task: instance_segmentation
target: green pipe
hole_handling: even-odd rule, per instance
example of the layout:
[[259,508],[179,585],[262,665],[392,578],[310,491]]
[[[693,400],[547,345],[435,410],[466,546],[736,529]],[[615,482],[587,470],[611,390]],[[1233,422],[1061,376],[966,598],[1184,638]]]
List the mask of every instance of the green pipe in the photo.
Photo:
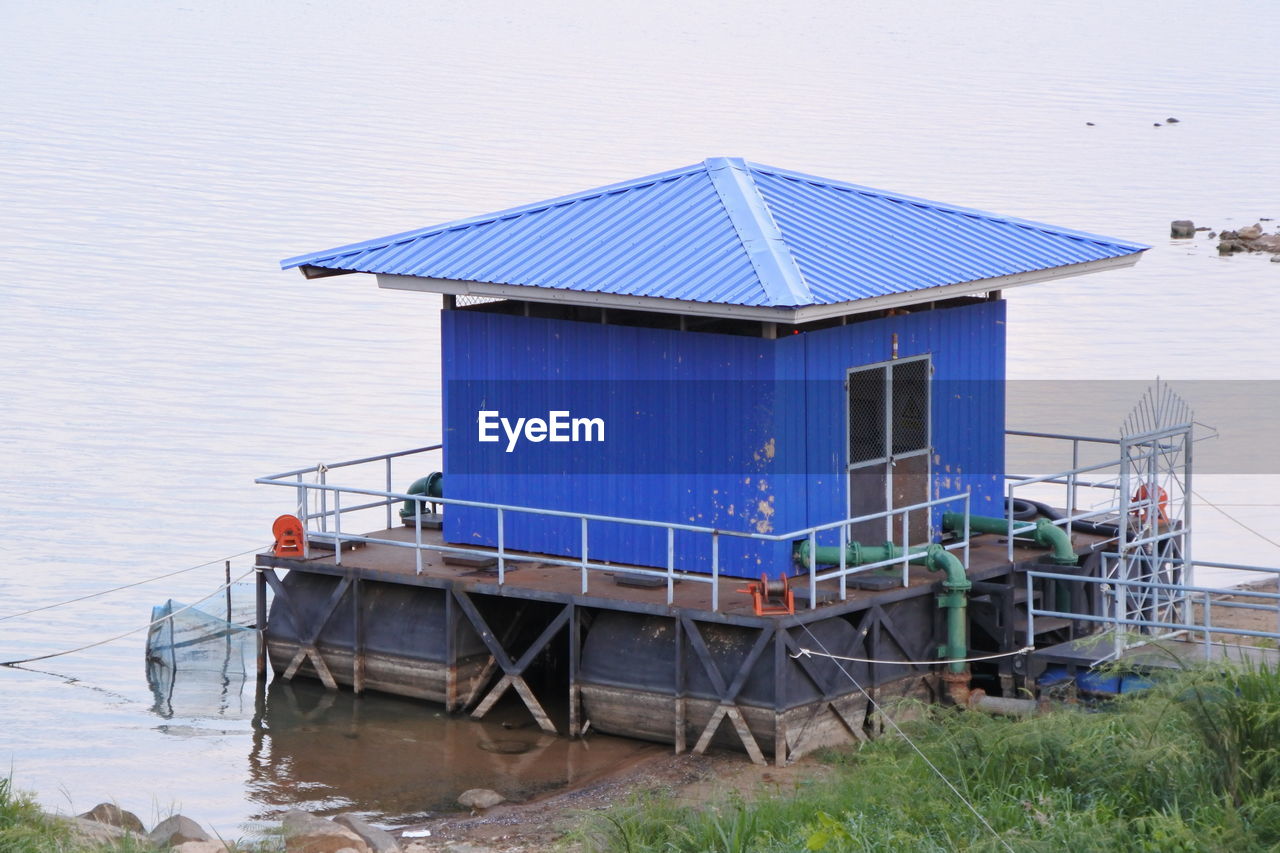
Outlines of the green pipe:
[[[949,659],[949,670],[953,673],[965,673],[964,659],[967,652],[967,638],[966,593],[971,587],[962,562],[940,544],[931,543],[923,553],[918,553],[909,558],[910,563],[924,566],[931,571],[944,572],[943,592],[938,598],[938,606],[947,611],[947,644],[940,650],[944,658]],[[845,550],[845,566],[854,566],[900,558],[904,550],[890,541],[874,547],[850,540]],[[832,546],[819,546],[814,549],[814,564],[839,565],[841,561],[841,548]],[[802,541],[795,546],[793,554],[796,562],[807,567],[809,563],[809,541]]]
[[[1020,532],[1016,535],[1030,538],[1037,546],[1051,549],[1050,561],[1059,565],[1076,565],[1078,560],[1070,541],[1069,534],[1062,528],[1056,525],[1049,519],[1041,518],[1036,521],[1033,529]],[[969,515],[969,532],[1007,534],[1009,529],[1009,520],[1004,518]],[[944,529],[957,532],[964,532],[964,515],[960,513],[948,512],[943,515],[942,525]],[[1025,522],[1013,521],[1014,528],[1025,526]]]
[[[412,495],[423,495],[428,498],[438,498],[443,497],[443,473],[438,471],[421,478],[412,483],[406,493]],[[407,520],[415,518],[417,513],[416,506],[419,501],[411,500],[405,500],[400,513],[402,520]]]

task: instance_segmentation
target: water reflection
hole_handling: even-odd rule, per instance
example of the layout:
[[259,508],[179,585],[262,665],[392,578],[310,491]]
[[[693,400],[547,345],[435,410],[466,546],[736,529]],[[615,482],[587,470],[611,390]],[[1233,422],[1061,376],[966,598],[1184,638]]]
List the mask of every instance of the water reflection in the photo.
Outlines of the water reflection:
[[248,758],[250,799],[259,805],[259,820],[286,808],[297,807],[325,814],[351,810],[379,822],[401,825],[419,821],[435,813],[458,809],[453,800],[463,791],[475,787],[492,787],[511,800],[522,800],[567,783],[578,783],[630,759],[665,751],[663,747],[603,736],[574,741],[542,732],[518,704],[499,704],[482,722],[446,715],[440,706],[378,694],[359,697],[348,691],[327,691],[317,681],[276,679],[269,684],[257,683],[251,751]]

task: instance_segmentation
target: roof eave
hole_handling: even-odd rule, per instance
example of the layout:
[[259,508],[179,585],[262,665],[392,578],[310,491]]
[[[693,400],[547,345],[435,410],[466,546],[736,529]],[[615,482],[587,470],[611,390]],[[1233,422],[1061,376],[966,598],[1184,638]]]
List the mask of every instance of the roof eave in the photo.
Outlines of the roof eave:
[[[729,319],[751,319],[760,321],[799,324],[842,316],[854,315],[1027,285],[1132,266],[1141,258],[1141,251],[1122,256],[1015,274],[831,304],[790,307],[732,305],[619,294],[576,291],[567,289],[385,274],[377,274],[378,287],[388,289],[477,296],[678,314]],[[330,271],[338,275],[349,271]]]

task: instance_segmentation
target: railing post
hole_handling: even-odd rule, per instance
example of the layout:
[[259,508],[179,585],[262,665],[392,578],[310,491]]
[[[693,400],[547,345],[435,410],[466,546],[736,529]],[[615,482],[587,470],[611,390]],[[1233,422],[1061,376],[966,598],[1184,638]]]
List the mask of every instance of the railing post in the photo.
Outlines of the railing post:
[[1066,526],[1069,540],[1073,546],[1075,542],[1074,529],[1072,522],[1076,511],[1076,487],[1077,470],[1079,466],[1079,439],[1072,439],[1072,464],[1068,479],[1067,512],[1068,520]]
[[1124,649],[1124,639],[1122,633],[1121,617],[1124,585],[1120,579],[1116,579],[1113,591],[1113,620],[1115,624],[1113,641],[1115,658],[1118,660]]
[[847,601],[847,559],[848,529],[847,525],[843,524],[839,526],[840,534],[839,538],[840,550],[840,564],[839,593],[841,601]]
[[712,612],[718,612],[719,590],[719,531],[712,531]]
[[[385,458],[386,465],[385,476],[385,491],[392,492],[392,467],[391,456]],[[390,530],[393,525],[393,506],[394,502],[392,498],[387,497],[386,520],[386,529]]]
[[341,514],[341,503],[340,492],[334,492],[334,499],[335,509],[334,519],[335,523],[334,528],[335,564],[342,565]]
[[497,510],[497,548],[498,570],[498,581],[499,587],[503,585],[505,581],[504,527],[504,511],[500,506]]
[[303,475],[300,473],[296,475],[297,503],[297,511],[298,517],[302,523],[304,535],[307,531],[309,526],[308,511],[308,491],[303,479]]
[[674,598],[674,539],[675,529],[668,526],[667,545],[667,601],[668,605],[672,605]]
[[1212,651],[1211,632],[1212,621],[1211,616],[1211,595],[1207,590],[1203,594],[1203,621],[1204,629],[1203,633],[1204,647],[1204,656],[1206,661],[1211,660]]
[[903,511],[901,516],[902,518],[902,536],[903,542],[902,565],[902,584],[904,588],[909,586],[909,570],[910,552],[909,529],[909,512]]
[[1014,519],[1012,510],[1014,495],[1015,484],[1010,483],[1007,490],[1005,510],[1007,525],[1006,543],[1007,547],[1007,561],[1013,563],[1013,551],[1014,547],[1013,536]]
[[317,466],[318,482],[321,487],[320,492],[321,503],[320,514],[321,532],[328,532],[328,497],[327,490],[323,488],[327,483],[327,470],[322,463]]
[[1033,593],[1033,589],[1034,581],[1033,572],[1027,572],[1025,577],[1027,588],[1027,630],[1026,647],[1034,647],[1034,636],[1035,601]]
[[588,591],[588,521],[586,517],[581,517],[581,594],[586,595]]
[[817,596],[816,583],[816,531],[811,530],[809,534],[809,603],[809,609],[815,609]]
[[417,575],[421,575],[423,569],[422,560],[423,556],[422,539],[422,516],[423,502],[420,497],[415,496],[414,502],[415,510],[415,571]]

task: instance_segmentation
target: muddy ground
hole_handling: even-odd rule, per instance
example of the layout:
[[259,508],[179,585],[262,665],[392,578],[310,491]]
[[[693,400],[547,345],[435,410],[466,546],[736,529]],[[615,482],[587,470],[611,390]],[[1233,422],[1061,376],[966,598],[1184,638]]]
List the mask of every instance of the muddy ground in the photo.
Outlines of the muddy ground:
[[[646,793],[667,797],[677,803],[694,805],[714,800],[736,791],[746,798],[789,794],[802,782],[826,773],[824,765],[806,757],[787,767],[756,766],[743,755],[731,753],[701,755],[650,755],[568,789],[523,803],[501,804],[482,814],[459,814],[441,817],[405,830],[432,832],[429,838],[402,838],[407,853],[460,853],[545,851],[593,814]],[[573,851],[578,845],[564,844],[563,849]]]

